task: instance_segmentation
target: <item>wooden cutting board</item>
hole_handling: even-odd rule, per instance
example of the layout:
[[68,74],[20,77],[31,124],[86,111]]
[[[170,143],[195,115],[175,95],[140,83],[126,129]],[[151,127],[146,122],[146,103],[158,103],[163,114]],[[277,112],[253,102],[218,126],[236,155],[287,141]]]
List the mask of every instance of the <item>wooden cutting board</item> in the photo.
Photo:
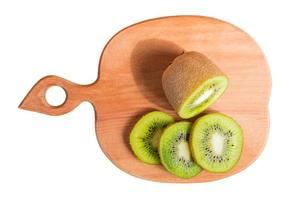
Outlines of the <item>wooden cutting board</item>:
[[[203,182],[221,179],[237,173],[243,170],[256,160],[265,146],[268,136],[269,123],[268,104],[271,86],[271,78],[266,60],[261,50],[254,40],[246,33],[232,24],[208,17],[194,16],[175,16],[148,20],[130,26],[117,33],[106,45],[100,58],[98,79],[91,85],[79,85],[56,76],[47,76],[36,83],[20,105],[20,108],[50,115],[61,115],[69,112],[85,100],[93,105],[96,115],[96,132],[99,144],[106,155],[117,167],[131,175],[145,179],[162,182]],[[230,116],[237,120],[244,130],[244,137],[245,143],[240,161],[230,172],[222,174],[212,174],[204,171],[194,178],[188,179],[177,178],[169,173],[160,165],[150,165],[142,163],[133,154],[129,145],[129,133],[135,123],[141,116],[149,111],[160,110],[168,113],[180,120],[167,101],[164,95],[161,84],[161,75],[171,61],[184,51],[197,51],[206,55],[220,67],[230,78],[230,84],[228,89],[222,97],[205,112],[220,112]],[[45,100],[45,91],[52,85],[62,86],[67,94],[67,100],[60,106],[50,106]]]

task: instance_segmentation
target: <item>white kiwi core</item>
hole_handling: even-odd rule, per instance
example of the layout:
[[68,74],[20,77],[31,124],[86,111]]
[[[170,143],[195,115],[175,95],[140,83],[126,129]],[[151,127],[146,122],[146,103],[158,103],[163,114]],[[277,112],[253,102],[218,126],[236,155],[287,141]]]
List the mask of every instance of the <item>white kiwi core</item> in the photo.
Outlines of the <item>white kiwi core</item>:
[[220,155],[222,154],[225,144],[225,142],[226,138],[221,134],[219,132],[215,132],[212,136],[211,140],[212,150],[213,150],[215,154]]
[[208,89],[210,90],[207,90],[201,95],[193,102],[192,107],[196,107],[198,106],[208,99],[214,92],[214,90],[212,89]]
[[179,157],[183,157],[186,160],[191,160],[191,154],[189,148],[188,142],[184,141],[180,141],[182,142],[178,143],[177,150],[178,148],[178,155]]
[[154,148],[154,149],[158,149],[160,138],[162,134],[162,129],[157,129],[155,132],[153,137],[150,142],[151,142],[151,143]]

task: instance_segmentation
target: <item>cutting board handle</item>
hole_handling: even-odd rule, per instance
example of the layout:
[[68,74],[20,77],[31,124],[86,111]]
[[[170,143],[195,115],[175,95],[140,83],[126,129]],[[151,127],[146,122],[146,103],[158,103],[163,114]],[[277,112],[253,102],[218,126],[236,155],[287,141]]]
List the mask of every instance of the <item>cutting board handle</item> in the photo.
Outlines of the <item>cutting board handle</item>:
[[[88,93],[86,89],[92,85],[82,85],[76,84],[72,82],[57,76],[51,75],[43,78],[38,81],[29,92],[19,106],[19,108],[32,111],[39,112],[44,114],[53,115],[61,115],[69,112],[79,105],[83,101],[89,101]],[[58,106],[53,106],[48,103],[45,96],[47,89],[52,86],[58,86],[64,89],[66,94],[65,102]]]

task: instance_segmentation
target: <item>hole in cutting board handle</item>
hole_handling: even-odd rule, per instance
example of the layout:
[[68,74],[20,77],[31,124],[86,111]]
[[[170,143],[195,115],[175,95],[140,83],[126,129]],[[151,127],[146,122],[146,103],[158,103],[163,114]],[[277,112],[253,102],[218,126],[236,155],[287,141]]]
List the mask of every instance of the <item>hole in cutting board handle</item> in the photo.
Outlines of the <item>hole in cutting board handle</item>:
[[50,86],[50,87],[46,89],[45,95],[45,99],[47,103],[51,106],[56,107],[58,107],[62,105],[66,102],[67,96],[67,92],[64,88],[60,86],[54,85],[55,86]]

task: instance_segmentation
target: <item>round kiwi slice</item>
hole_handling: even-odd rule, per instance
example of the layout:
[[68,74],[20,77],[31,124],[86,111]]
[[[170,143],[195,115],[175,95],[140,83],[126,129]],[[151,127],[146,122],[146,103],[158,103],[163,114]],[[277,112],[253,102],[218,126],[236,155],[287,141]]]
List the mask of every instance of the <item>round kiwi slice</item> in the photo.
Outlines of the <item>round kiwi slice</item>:
[[228,86],[228,79],[224,73],[210,60],[205,56],[197,52],[187,52],[175,58],[171,65],[164,71],[162,78],[162,85],[167,98],[180,117],[187,119],[195,116],[200,113],[217,100],[221,96]]
[[201,170],[200,166],[197,165],[193,160],[190,152],[188,140],[190,131],[193,123],[181,121],[183,122],[178,122],[169,126],[164,130],[160,140],[159,147],[159,152],[162,164],[167,170],[173,174],[178,177],[185,178],[190,178],[196,176]]
[[135,125],[132,130],[130,134],[130,144],[133,151],[136,156],[142,161],[149,164],[160,164],[160,159],[158,151],[158,147],[161,134],[164,128],[168,125],[174,122],[174,119],[166,113],[158,111],[153,111],[143,116]]
[[228,171],[235,166],[238,161],[240,157],[243,145],[243,133],[242,129],[238,123],[231,118],[225,115],[217,113],[209,114],[202,117],[195,121],[194,125],[193,125],[190,137],[190,144],[193,157],[198,164],[206,170],[210,172],[220,173]]

